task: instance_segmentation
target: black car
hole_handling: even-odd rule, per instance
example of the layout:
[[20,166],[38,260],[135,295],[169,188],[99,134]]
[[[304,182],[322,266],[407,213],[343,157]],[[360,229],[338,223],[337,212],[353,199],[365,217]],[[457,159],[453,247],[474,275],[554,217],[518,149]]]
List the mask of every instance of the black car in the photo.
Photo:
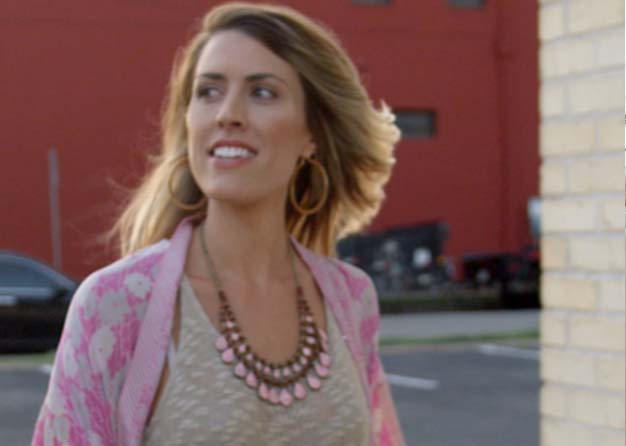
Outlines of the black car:
[[505,308],[540,308],[539,287],[540,272],[538,247],[531,244],[518,253],[487,253],[465,254],[462,259],[465,279],[473,288],[490,287],[499,287],[501,302]]
[[0,352],[45,351],[56,347],[59,340],[65,317],[70,300],[78,286],[77,282],[42,262],[15,252],[0,250]]

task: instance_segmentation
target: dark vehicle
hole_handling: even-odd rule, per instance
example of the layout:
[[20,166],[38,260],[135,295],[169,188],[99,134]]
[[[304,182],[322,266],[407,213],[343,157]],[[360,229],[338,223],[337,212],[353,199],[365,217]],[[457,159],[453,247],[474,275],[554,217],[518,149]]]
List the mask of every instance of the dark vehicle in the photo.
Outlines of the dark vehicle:
[[540,273],[538,249],[534,244],[527,247],[519,253],[485,253],[464,255],[462,260],[465,279],[473,288],[490,287],[499,287],[502,305],[508,308],[536,308],[540,306],[539,299],[539,277]]
[[0,250],[0,352],[45,351],[56,347],[59,340],[67,309],[78,283],[70,278],[38,260],[13,252]]
[[449,284],[454,280],[450,265],[442,255],[443,249],[448,236],[448,224],[440,221],[430,221],[365,235],[354,235],[340,241],[337,247],[338,254],[342,259],[358,266],[371,276],[379,292],[393,292],[428,289]]
[[475,288],[486,287],[499,287],[502,306],[509,308],[537,308],[541,307],[539,284],[540,279],[539,244],[540,235],[541,201],[540,197],[531,197],[527,204],[527,214],[531,237],[533,242],[525,247],[520,252],[502,253],[481,253],[464,255],[462,259],[464,276],[466,283]]

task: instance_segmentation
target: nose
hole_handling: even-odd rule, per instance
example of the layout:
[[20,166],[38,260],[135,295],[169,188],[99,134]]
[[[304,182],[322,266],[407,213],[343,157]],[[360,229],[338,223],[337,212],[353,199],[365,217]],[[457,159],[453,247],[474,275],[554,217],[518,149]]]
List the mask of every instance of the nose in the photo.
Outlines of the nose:
[[244,107],[241,103],[236,94],[232,94],[230,97],[226,97],[222,103],[217,115],[216,120],[219,127],[224,128],[232,127],[239,128],[245,127],[245,112]]

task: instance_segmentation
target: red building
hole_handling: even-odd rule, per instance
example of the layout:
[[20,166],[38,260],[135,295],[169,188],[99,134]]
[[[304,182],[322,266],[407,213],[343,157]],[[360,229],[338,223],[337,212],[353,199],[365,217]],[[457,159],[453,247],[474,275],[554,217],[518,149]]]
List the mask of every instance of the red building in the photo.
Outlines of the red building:
[[[517,250],[530,241],[526,209],[528,199],[538,193],[537,15],[535,2],[511,2],[491,0],[319,0],[284,0],[288,4],[333,28],[362,72],[365,83],[375,103],[383,99],[398,112],[407,135],[396,149],[397,165],[387,189],[387,199],[371,231],[441,218],[449,223],[450,233],[446,253],[455,256],[471,251]],[[3,106],[0,184],[3,211],[0,226],[0,248],[14,249],[56,264],[73,276],[82,276],[112,260],[95,242],[95,236],[109,227],[119,201],[108,180],[132,187],[142,175],[146,153],[157,147],[159,111],[176,48],[187,41],[194,23],[218,1],[131,0],[102,2],[40,1],[0,3],[1,102]]]

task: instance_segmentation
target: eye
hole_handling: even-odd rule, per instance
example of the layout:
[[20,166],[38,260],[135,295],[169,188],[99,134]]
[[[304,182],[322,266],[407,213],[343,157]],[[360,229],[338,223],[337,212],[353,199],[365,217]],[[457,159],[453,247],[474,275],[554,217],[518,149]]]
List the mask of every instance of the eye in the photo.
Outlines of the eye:
[[201,98],[204,97],[212,97],[215,96],[210,93],[214,91],[218,93],[218,89],[214,87],[201,87],[197,89],[196,95]]
[[[275,93],[271,90],[265,87],[255,87],[253,91],[257,97],[260,97],[264,99],[269,99],[277,97],[277,94]],[[260,92],[263,92],[263,94],[256,94]]]

